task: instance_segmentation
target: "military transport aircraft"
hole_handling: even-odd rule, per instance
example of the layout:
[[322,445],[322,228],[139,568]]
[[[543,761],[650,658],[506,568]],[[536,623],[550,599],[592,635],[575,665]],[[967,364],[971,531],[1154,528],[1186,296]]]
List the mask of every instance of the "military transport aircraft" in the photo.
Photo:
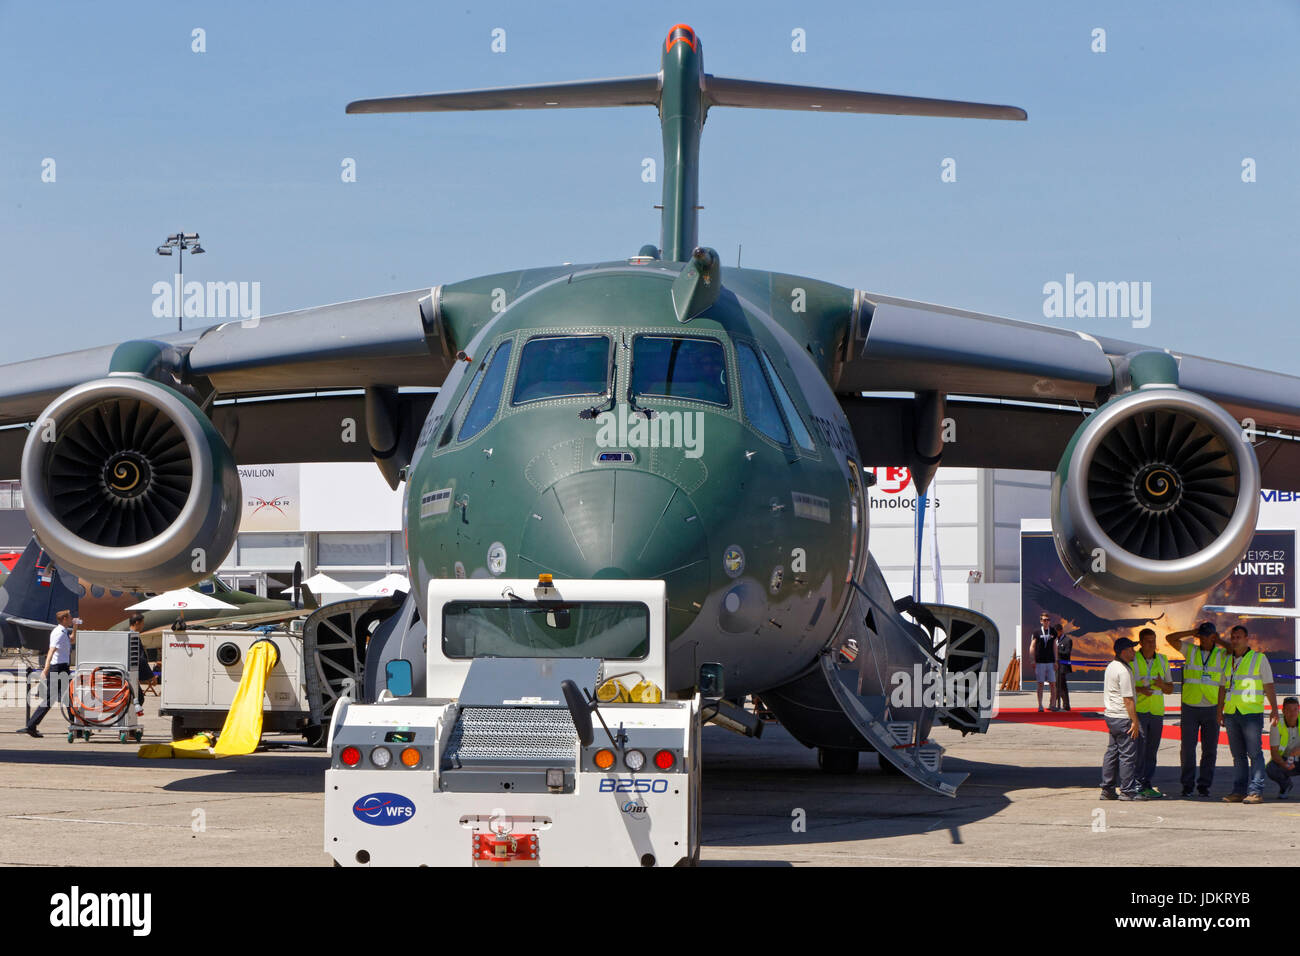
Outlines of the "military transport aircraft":
[[[0,423],[26,426],[0,435],[4,476],[21,473],[28,517],[43,546],[76,575],[117,587],[160,589],[191,583],[231,548],[240,511],[236,463],[373,459],[393,488],[405,481],[404,526],[413,594],[350,650],[370,699],[383,687],[386,660],[423,660],[423,601],[431,578],[534,575],[665,579],[671,612],[670,694],[693,692],[703,663],[723,663],[727,698],[756,694],[829,771],[851,771],[868,750],[935,791],[952,794],[962,776],[943,772],[929,731],[937,720],[965,731],[987,729],[989,708],[946,688],[936,701],[897,695],[911,675],[996,675],[997,631],[981,614],[893,598],[868,550],[867,467],[909,465],[923,495],[939,465],[1056,470],[1052,506],[1057,551],[1080,585],[1114,598],[1146,603],[1205,591],[1228,574],[1252,539],[1262,478],[1270,488],[1300,489],[1300,379],[1111,339],[906,300],[780,272],[724,267],[697,235],[699,147],[709,110],[740,108],[1026,120],[1018,108],[717,77],[704,71],[701,41],[689,26],[674,25],[661,46],[659,71],[628,77],[358,100],[348,113],[643,106],[658,109],[665,154],[660,242],[608,262],[526,268],[424,288],[19,363],[0,369]],[[753,734],[752,714],[724,705],[715,720]],[[519,646],[520,657],[557,651]]]

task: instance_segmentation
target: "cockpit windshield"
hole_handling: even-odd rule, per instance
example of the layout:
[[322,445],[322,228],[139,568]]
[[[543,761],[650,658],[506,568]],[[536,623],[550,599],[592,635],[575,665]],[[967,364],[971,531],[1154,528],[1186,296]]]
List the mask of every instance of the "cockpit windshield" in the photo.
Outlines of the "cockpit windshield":
[[554,336],[536,336],[527,342],[522,351],[512,399],[514,405],[547,399],[604,394],[608,391],[610,370],[610,338],[604,335]]
[[649,654],[649,608],[641,602],[585,602],[570,604],[559,602],[518,601],[456,601],[444,605],[442,647],[447,658],[507,657],[526,658],[545,657],[598,658],[608,660],[643,660]]
[[641,335],[634,339],[630,390],[633,400],[659,397],[699,401],[724,406],[729,405],[725,352],[720,342],[708,338]]

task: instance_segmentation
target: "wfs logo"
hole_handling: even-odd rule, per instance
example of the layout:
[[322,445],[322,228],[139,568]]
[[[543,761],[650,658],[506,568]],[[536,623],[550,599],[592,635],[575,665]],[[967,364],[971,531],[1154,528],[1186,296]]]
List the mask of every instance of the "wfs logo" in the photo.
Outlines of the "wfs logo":
[[406,797],[392,793],[374,793],[360,798],[353,807],[353,812],[357,819],[365,823],[378,826],[391,826],[405,822],[415,815],[415,805]]

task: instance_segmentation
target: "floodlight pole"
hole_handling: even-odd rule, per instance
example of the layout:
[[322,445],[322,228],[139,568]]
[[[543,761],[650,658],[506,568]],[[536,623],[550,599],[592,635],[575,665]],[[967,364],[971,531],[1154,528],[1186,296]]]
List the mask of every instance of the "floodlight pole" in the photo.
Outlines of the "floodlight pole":
[[183,260],[184,252],[189,248],[195,255],[204,252],[200,244],[198,233],[188,234],[182,231],[171,236],[161,245],[157,248],[158,255],[170,255],[171,248],[176,248],[179,254],[178,274],[179,284],[177,308],[178,331],[183,331],[183,306],[184,294],[183,271]]

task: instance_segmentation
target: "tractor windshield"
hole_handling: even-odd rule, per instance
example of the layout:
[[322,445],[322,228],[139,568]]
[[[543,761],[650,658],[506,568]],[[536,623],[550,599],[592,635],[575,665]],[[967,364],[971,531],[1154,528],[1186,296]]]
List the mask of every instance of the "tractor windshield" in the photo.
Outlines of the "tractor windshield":
[[649,608],[642,602],[530,602],[519,600],[506,602],[457,601],[444,605],[442,615],[444,656],[455,659],[490,657],[550,657],[595,658],[610,660],[644,660],[649,653]]

